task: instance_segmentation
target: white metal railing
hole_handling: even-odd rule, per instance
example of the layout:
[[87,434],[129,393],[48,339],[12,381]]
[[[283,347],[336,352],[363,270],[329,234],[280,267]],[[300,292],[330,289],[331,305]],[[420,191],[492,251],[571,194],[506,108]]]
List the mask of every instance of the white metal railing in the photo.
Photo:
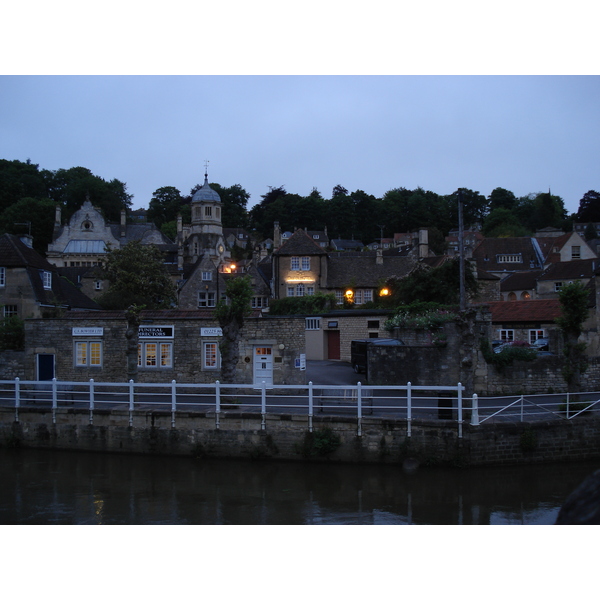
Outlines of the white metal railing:
[[491,422],[514,421],[525,422],[548,419],[560,419],[569,420],[584,414],[600,414],[600,392],[586,392],[573,395],[568,393],[563,394],[530,395],[489,397],[481,399],[475,394],[472,400],[471,425],[479,425],[487,421]]
[[238,408],[246,412],[259,412],[261,416],[261,428],[266,429],[266,417],[268,413],[294,412],[307,415],[309,432],[313,430],[314,413],[347,414],[357,417],[357,435],[362,435],[362,421],[365,414],[404,419],[407,423],[407,433],[410,437],[413,418],[448,420],[457,424],[459,438],[463,432],[463,386],[459,383],[455,386],[414,386],[409,382],[406,386],[340,385],[324,385],[316,384],[267,386],[264,381],[258,390],[256,384],[190,383],[167,382],[163,383],[115,382],[99,382],[92,379],[86,382],[44,381],[23,381],[17,379],[0,381],[0,405],[15,406],[15,420],[19,422],[19,411],[25,404],[48,408],[52,413],[52,422],[56,423],[57,409],[78,407],[89,411],[89,423],[93,424],[95,414],[104,409],[128,410],[129,426],[133,426],[134,410],[171,410],[171,426],[175,427],[177,413],[192,411],[214,412],[215,427],[219,428],[223,411]]

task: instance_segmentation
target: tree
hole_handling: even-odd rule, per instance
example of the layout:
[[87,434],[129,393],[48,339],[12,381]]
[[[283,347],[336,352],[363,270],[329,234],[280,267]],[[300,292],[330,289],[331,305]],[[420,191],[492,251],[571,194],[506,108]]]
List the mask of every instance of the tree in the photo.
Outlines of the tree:
[[581,388],[581,376],[587,367],[587,361],[584,354],[587,345],[578,341],[579,337],[583,331],[583,325],[589,314],[589,292],[580,281],[564,285],[559,294],[559,300],[561,307],[561,316],[555,319],[563,335],[565,363],[562,371],[563,377],[567,383],[569,392],[578,393]]
[[48,192],[44,175],[40,172],[38,164],[32,164],[29,160],[23,162],[16,160],[11,161],[0,158],[0,213],[23,198],[28,197],[39,199],[48,198]]
[[39,199],[27,197],[16,201],[0,214],[0,233],[11,233],[17,235],[30,232],[33,238],[33,247],[41,254],[45,256],[48,245],[52,241],[56,204],[51,199]]
[[492,210],[485,220],[481,231],[484,236],[497,238],[504,237],[520,237],[529,236],[531,232],[524,226],[512,210],[506,208],[500,207]]
[[489,210],[489,202],[483,195],[476,191],[464,188],[461,188],[446,197],[451,220],[455,227],[458,223],[458,194],[462,191],[463,215],[464,223],[466,228],[472,227],[478,223],[481,224],[487,215]]
[[153,194],[147,213],[147,220],[154,222],[159,229],[165,224],[176,221],[177,215],[180,211],[184,201],[179,190],[172,186],[166,186],[157,189]]
[[592,222],[589,222],[586,227],[584,233],[584,237],[586,241],[589,241],[598,238],[598,234]]
[[122,248],[113,249],[109,248],[104,266],[104,276],[110,283],[109,289],[96,300],[105,309],[124,310],[128,325],[126,333],[127,346],[126,351],[128,371],[128,377],[135,380],[138,366],[138,330],[140,323],[140,313],[142,309],[161,309],[172,308],[176,302],[176,289],[169,276],[163,262],[163,256],[159,249],[152,245],[144,245],[137,241],[131,241]]
[[498,187],[492,191],[488,198],[490,211],[500,208],[511,210],[516,206],[517,200],[513,192],[500,187]]
[[576,218],[577,222],[600,222],[600,193],[593,190],[590,190],[584,194],[580,201],[578,211],[576,214]]
[[223,337],[220,343],[221,361],[221,375],[223,383],[233,383],[235,379],[236,367],[239,360],[239,343],[245,318],[252,312],[250,302],[253,294],[251,280],[249,276],[229,278],[226,285],[226,298],[219,300],[215,309],[215,316],[222,329]]

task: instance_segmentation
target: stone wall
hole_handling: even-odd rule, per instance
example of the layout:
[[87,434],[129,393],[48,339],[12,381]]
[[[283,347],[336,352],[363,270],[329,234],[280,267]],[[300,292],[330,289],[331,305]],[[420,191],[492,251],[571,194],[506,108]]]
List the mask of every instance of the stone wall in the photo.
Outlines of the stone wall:
[[459,438],[456,423],[412,421],[412,435],[408,438],[405,420],[363,418],[359,437],[356,417],[319,416],[313,418],[313,432],[309,432],[308,416],[302,415],[268,415],[263,430],[260,414],[224,412],[220,417],[220,428],[216,429],[214,413],[176,413],[175,427],[171,427],[171,414],[166,411],[133,411],[133,426],[129,427],[129,412],[124,410],[96,411],[91,425],[88,410],[57,409],[55,424],[50,412],[34,408],[21,408],[17,423],[14,409],[0,408],[0,445],[110,452],[194,456],[201,457],[323,461],[357,463],[403,464],[408,457],[423,465],[474,466],[520,464],[596,459],[600,458],[600,419],[592,416],[583,417],[570,421],[555,421],[547,423],[486,424],[476,427],[464,424],[463,437]]
[[6,351],[0,351],[0,380],[10,380],[18,377],[21,379],[25,379],[25,367],[24,365],[25,351],[4,350]]
[[[98,381],[126,381],[125,334],[127,325],[125,319],[113,316],[96,316],[90,312],[84,322],[66,317],[54,319],[30,319],[25,322],[25,348],[22,373],[28,379],[36,379],[36,354],[51,354],[55,356],[55,373],[57,378],[66,381],[86,381],[92,378]],[[273,360],[273,381],[277,384],[304,384],[305,372],[296,367],[296,361],[305,351],[304,318],[295,317],[248,318],[243,327],[236,381],[240,383],[253,383],[254,345],[271,345]],[[202,328],[213,328],[218,326],[217,322],[204,318],[183,317],[174,310],[171,318],[162,318],[153,325],[173,326],[173,339],[155,341],[173,342],[173,366],[168,368],[139,368],[137,382],[169,382],[174,379],[179,382],[214,382],[220,375],[220,369],[204,369],[202,359],[203,341],[219,341],[220,337],[200,335]],[[84,336],[73,337],[72,328],[82,326],[89,328],[102,328],[102,334],[89,340],[102,342],[102,366],[76,366],[74,356],[76,342],[88,339]]]

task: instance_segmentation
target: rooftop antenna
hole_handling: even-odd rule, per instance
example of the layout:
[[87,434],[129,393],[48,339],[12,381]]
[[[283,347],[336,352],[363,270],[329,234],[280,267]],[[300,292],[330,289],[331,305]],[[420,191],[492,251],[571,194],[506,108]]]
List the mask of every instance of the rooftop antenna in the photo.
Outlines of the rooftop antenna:
[[19,226],[27,226],[28,228],[28,235],[31,236],[31,222],[29,221],[21,223],[13,223],[14,225]]

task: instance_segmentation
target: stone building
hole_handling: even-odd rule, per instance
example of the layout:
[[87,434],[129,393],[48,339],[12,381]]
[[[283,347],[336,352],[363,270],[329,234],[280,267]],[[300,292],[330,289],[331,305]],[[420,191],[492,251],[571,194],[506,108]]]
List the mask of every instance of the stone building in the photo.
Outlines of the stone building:
[[[64,317],[52,319],[28,319],[25,324],[24,372],[27,379],[59,379],[65,381],[127,381],[127,374],[125,333],[128,325],[122,311],[100,311],[94,314],[73,312]],[[221,331],[210,310],[167,310],[163,311],[143,311],[139,333],[139,352],[137,382],[166,382],[213,383],[220,378],[221,369],[219,346]],[[302,367],[305,354],[304,319],[300,317],[262,317],[254,315],[245,320],[240,345],[240,360],[237,367],[236,382],[260,385],[263,380],[269,385],[304,383],[305,373]]]

